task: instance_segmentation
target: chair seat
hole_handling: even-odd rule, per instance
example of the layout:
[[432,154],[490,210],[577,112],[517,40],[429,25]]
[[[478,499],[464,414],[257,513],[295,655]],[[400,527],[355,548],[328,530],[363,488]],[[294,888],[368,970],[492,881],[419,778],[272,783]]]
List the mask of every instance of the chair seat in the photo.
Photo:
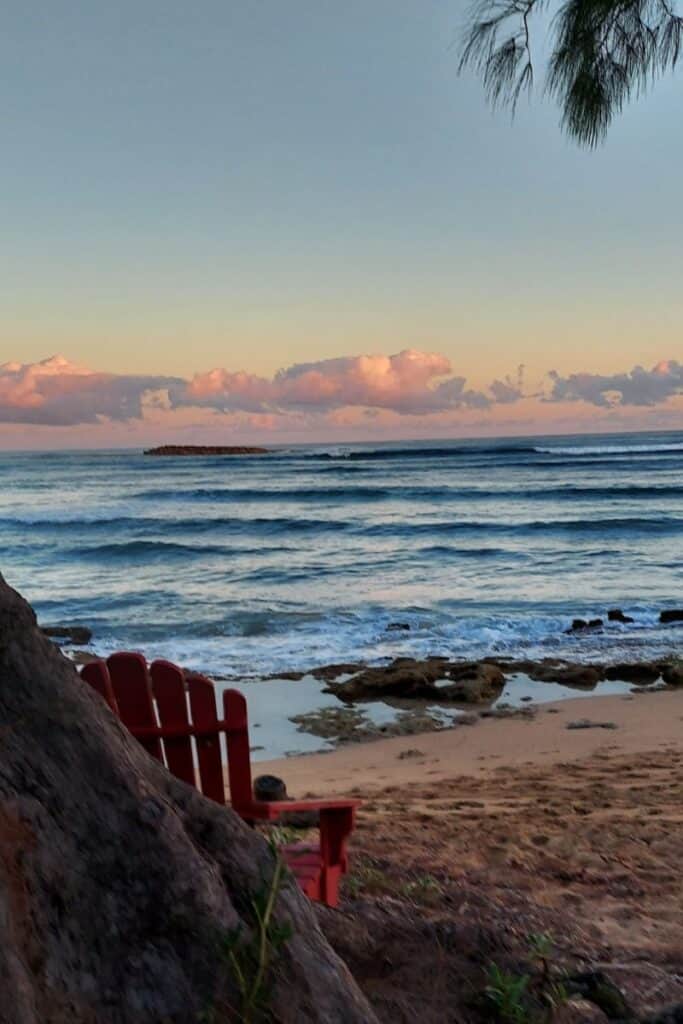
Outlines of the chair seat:
[[319,846],[314,844],[293,843],[281,847],[281,853],[288,867],[294,875],[300,887],[305,894],[315,898],[314,894],[318,892],[320,888],[323,868],[323,862]]

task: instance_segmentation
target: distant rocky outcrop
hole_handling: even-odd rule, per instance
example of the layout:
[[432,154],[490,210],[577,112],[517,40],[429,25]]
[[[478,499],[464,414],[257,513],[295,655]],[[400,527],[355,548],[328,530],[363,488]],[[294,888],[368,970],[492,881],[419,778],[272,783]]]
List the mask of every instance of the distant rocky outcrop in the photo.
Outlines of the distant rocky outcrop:
[[231,456],[269,454],[269,450],[264,448],[248,446],[204,446],[182,445],[167,445],[145,450],[143,454],[154,456],[211,456],[221,455]]
[[[242,998],[227,948],[241,949],[256,928],[252,897],[272,883],[275,859],[267,843],[231,811],[210,802],[174,778],[149,757],[38,628],[31,608],[0,579],[0,1024],[188,1024],[202,1020],[240,1020]],[[321,934],[312,908],[288,875],[277,898],[276,921],[292,928],[268,976],[267,1011],[272,1021],[367,1024],[376,1018],[346,969]]]

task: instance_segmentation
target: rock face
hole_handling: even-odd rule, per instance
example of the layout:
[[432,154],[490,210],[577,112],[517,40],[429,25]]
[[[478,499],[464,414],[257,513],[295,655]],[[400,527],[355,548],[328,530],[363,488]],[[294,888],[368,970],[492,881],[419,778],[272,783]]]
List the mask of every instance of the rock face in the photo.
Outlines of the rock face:
[[[240,1020],[242,1000],[225,943],[232,940],[240,951],[256,927],[251,899],[272,881],[275,861],[268,844],[231,812],[208,801],[172,777],[134,741],[37,626],[31,608],[0,579],[0,1023],[9,1024],[195,1024],[200,1020]],[[375,1017],[344,966],[323,938],[311,907],[287,875],[277,899],[276,920],[291,924],[292,934],[282,945],[269,974],[267,1006],[272,1021],[373,1023]]]
[[167,445],[143,451],[145,455],[160,456],[203,456],[226,455],[255,455],[268,454],[269,450],[259,447],[237,446],[213,446]]

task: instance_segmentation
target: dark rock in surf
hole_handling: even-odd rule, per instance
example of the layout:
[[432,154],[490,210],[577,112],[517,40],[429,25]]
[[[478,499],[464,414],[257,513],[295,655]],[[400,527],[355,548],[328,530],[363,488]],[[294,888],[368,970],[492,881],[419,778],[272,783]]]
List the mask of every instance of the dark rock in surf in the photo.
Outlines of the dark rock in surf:
[[386,632],[397,631],[408,631],[411,629],[410,624],[401,622],[394,622],[389,624],[386,628]]
[[616,608],[618,609],[612,609],[608,611],[608,621],[618,622],[624,624],[629,624],[634,622],[633,618],[624,614],[623,610]]
[[662,623],[671,623],[683,621],[683,609],[668,609],[660,612],[659,621]]
[[662,679],[667,685],[676,687],[683,686],[683,662],[673,662],[662,667]]
[[92,632],[89,628],[75,625],[71,626],[59,625],[53,626],[45,626],[41,627],[43,634],[51,639],[60,640],[66,643],[72,643],[78,645],[89,644],[92,638]]
[[570,628],[564,631],[567,633],[581,632],[600,629],[604,626],[603,620],[599,618],[588,620],[589,621],[578,618],[573,620]]
[[365,669],[366,665],[359,663],[337,663],[318,667],[312,670],[310,674],[315,678],[319,680],[333,680],[342,675],[352,675]]

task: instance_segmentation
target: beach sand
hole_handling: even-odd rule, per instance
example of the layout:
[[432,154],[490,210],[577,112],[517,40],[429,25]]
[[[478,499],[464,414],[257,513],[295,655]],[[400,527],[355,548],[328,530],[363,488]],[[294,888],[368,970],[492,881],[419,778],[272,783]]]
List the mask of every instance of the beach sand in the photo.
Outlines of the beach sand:
[[[357,795],[365,800],[351,846],[352,863],[341,911],[323,915],[323,928],[373,1001],[382,1020],[468,1020],[468,1000],[492,962],[516,965],[527,956],[529,934],[551,933],[554,960],[564,968],[602,970],[625,993],[640,1015],[683,1001],[683,690],[632,696],[580,699],[539,707],[534,720],[486,720],[444,732],[363,743],[333,752],[259,764],[259,770],[283,776],[293,796]],[[567,723],[581,719],[614,723],[616,728],[567,729]],[[605,1020],[580,1007],[570,1020]]]

